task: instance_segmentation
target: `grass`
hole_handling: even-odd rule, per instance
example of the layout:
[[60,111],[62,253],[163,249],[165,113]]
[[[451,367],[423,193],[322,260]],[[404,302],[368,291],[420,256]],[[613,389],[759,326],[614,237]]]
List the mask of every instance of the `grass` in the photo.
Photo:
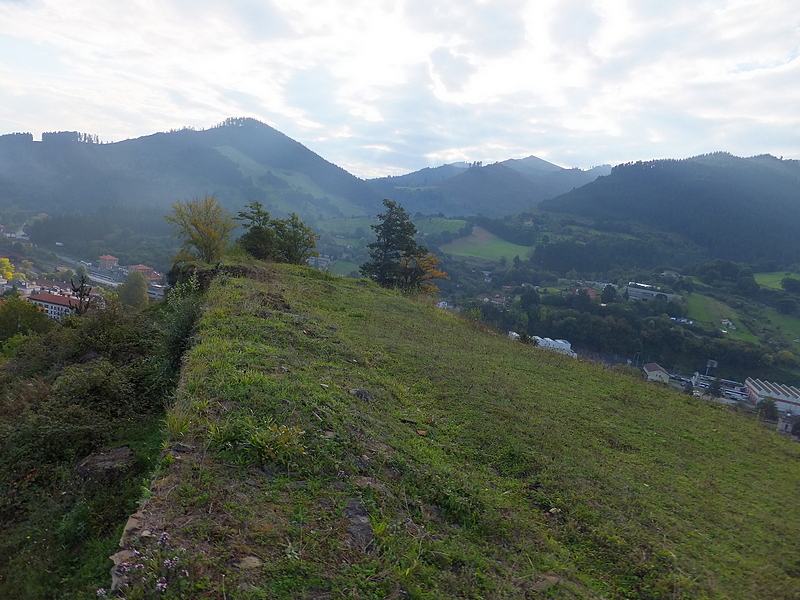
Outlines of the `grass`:
[[788,277],[796,279],[800,279],[800,275],[782,271],[780,272],[756,273],[754,276],[757,283],[762,286],[775,289],[782,289],[781,282],[784,278]]
[[[210,291],[196,344],[186,358],[176,409],[191,416],[193,428],[181,441],[197,450],[179,455],[154,484],[145,525],[154,531],[167,526],[195,558],[196,596],[204,598],[708,598],[793,598],[800,585],[800,514],[796,502],[796,483],[800,478],[800,447],[739,414],[587,363],[516,343],[425,302],[409,300],[363,280],[343,280],[305,268],[276,265],[271,276],[254,279],[217,277]],[[286,426],[278,460],[260,458],[250,437],[258,428],[275,432],[274,426]],[[353,506],[364,510],[374,539],[365,549],[351,539]],[[261,567],[248,570],[232,566],[248,556],[258,557]]]
[[345,260],[340,259],[333,263],[330,268],[330,273],[334,275],[347,276],[354,271],[358,272],[360,265],[356,262]]
[[796,349],[800,349],[800,341],[800,320],[790,315],[785,315],[770,307],[764,307],[765,316],[771,321],[770,327],[777,326],[790,342],[792,342]]
[[448,231],[452,233],[456,233],[467,224],[467,221],[461,220],[447,219],[439,217],[426,217],[421,219],[417,219],[413,221],[417,229],[421,233],[434,234],[438,234],[444,231]]
[[[692,293],[685,299],[688,312],[688,318],[711,326],[718,329],[726,329],[730,337],[737,340],[759,343],[759,339],[744,326],[738,313],[728,305],[713,298],[697,293]],[[734,324],[735,328],[726,328],[721,324],[722,319],[728,319]]]
[[515,244],[503,240],[480,227],[474,227],[472,234],[455,240],[441,247],[442,251],[457,256],[470,256],[487,259],[498,260],[504,256],[509,260],[518,255],[523,258],[531,248]]

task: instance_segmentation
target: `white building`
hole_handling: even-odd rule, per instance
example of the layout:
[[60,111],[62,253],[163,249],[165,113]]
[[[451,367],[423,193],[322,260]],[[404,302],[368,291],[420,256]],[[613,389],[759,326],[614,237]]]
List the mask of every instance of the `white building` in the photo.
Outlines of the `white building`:
[[656,363],[647,363],[642,367],[646,375],[647,381],[656,381],[664,383],[669,383],[669,372],[665,369]]
[[578,354],[571,350],[571,345],[568,341],[561,339],[554,340],[546,337],[544,338],[537,336],[532,336],[532,339],[536,340],[538,347],[556,351],[570,356],[576,358]]
[[791,411],[794,415],[800,413],[800,390],[796,387],[769,382],[751,378],[747,378],[745,381],[749,401],[753,404],[757,404],[761,401],[767,398],[772,398],[775,402],[778,411],[783,412]]
[[56,295],[48,292],[33,294],[27,297],[28,300],[45,309],[47,316],[55,320],[60,320],[64,315],[72,313],[78,306],[79,302],[77,298]]

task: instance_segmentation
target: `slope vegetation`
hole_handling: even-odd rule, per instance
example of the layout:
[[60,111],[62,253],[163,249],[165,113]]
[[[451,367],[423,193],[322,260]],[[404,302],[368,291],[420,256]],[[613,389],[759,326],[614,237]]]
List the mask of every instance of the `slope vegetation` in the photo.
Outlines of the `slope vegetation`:
[[470,166],[465,163],[456,163],[399,176],[374,179],[367,181],[381,195],[401,202],[408,211],[429,214],[442,212],[448,215],[481,215],[493,217],[529,210],[541,201],[558,195],[595,180],[599,176],[609,174],[610,168],[600,167],[585,171],[578,169],[565,169],[532,156],[525,159],[514,159],[484,166]]
[[216,193],[226,206],[237,209],[252,200],[259,200],[271,210],[283,213],[294,211],[305,215],[333,217],[373,213],[379,206],[379,197],[364,182],[271,127],[253,119],[230,119],[220,125],[203,131],[184,130],[161,133],[111,144],[101,144],[75,132],[44,134],[41,142],[34,142],[30,134],[0,136],[0,205],[16,205],[33,213],[43,212],[93,211],[108,205],[119,205],[168,207],[177,199]]
[[127,543],[145,553],[149,539],[175,545],[189,563],[186,598],[792,598],[800,585],[800,513],[796,501],[800,447],[743,416],[597,366],[508,340],[449,313],[378,288],[366,281],[342,280],[304,268],[272,265],[218,276],[211,283],[195,344],[185,359],[181,388],[166,424],[173,441]]
[[608,177],[599,178],[585,186],[541,203],[540,209],[568,213],[601,220],[626,220],[639,222],[651,227],[684,235],[693,242],[708,249],[712,256],[739,261],[754,262],[760,259],[770,259],[782,264],[793,264],[800,250],[800,203],[797,190],[800,185],[800,161],[778,159],[768,155],[742,159],[724,152],[681,160],[660,160],[617,165]]

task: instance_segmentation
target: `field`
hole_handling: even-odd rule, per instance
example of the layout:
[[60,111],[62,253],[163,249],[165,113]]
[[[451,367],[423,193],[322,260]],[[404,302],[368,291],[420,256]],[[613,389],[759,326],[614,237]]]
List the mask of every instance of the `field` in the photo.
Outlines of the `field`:
[[359,267],[357,263],[350,261],[341,259],[336,261],[331,265],[330,269],[330,273],[334,275],[343,276],[347,276],[353,271],[358,271]]
[[452,242],[441,247],[442,251],[457,256],[470,256],[487,259],[498,260],[504,256],[509,260],[518,255],[523,258],[532,248],[507,242],[480,227],[474,227],[472,233],[468,236],[456,239]]
[[739,413],[584,362],[511,341],[422,300],[413,301],[362,280],[344,280],[305,268],[278,265],[254,268],[253,278],[225,275],[212,282],[196,342],[185,359],[181,390],[167,420],[169,434],[181,445],[153,485],[141,526],[155,532],[168,528],[175,545],[187,548],[196,598],[411,598],[690,599],[792,599],[799,588],[800,511],[795,500],[800,471],[800,447]]
[[800,279],[800,275],[786,272],[771,272],[767,273],[756,273],[754,276],[757,283],[762,286],[777,289],[782,289],[781,282],[783,278],[790,277],[796,279]]
[[437,217],[425,217],[425,218],[414,220],[414,224],[420,233],[433,234],[437,234],[447,230],[452,233],[456,233],[468,223],[463,220],[454,220]]
[[772,322],[766,325],[768,327],[777,327],[794,345],[796,349],[800,350],[800,321],[795,317],[789,315],[785,315],[772,308],[766,307],[765,312],[766,317]]
[[[737,312],[726,304],[707,296],[696,293],[691,293],[686,300],[689,318],[705,324],[711,325],[719,329],[726,329],[730,337],[734,339],[759,343],[758,338],[749,331],[742,323]],[[724,327],[720,321],[726,318],[733,322],[736,329]]]

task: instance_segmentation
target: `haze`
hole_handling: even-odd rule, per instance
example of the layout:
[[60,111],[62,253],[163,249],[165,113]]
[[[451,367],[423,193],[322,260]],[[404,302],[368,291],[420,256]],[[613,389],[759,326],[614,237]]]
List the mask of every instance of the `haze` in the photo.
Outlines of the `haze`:
[[0,132],[74,130],[98,134],[103,141],[115,141],[185,126],[205,128],[233,115],[261,119],[360,177],[396,174],[458,160],[490,162],[532,154],[561,165],[587,168],[597,164],[666,157],[683,157],[720,149],[744,156],[764,153],[800,158],[800,4],[795,0],[766,2],[730,1],[593,2],[579,1],[357,1],[240,0],[223,3],[200,0],[135,0],[122,4],[95,0],[0,0]]

